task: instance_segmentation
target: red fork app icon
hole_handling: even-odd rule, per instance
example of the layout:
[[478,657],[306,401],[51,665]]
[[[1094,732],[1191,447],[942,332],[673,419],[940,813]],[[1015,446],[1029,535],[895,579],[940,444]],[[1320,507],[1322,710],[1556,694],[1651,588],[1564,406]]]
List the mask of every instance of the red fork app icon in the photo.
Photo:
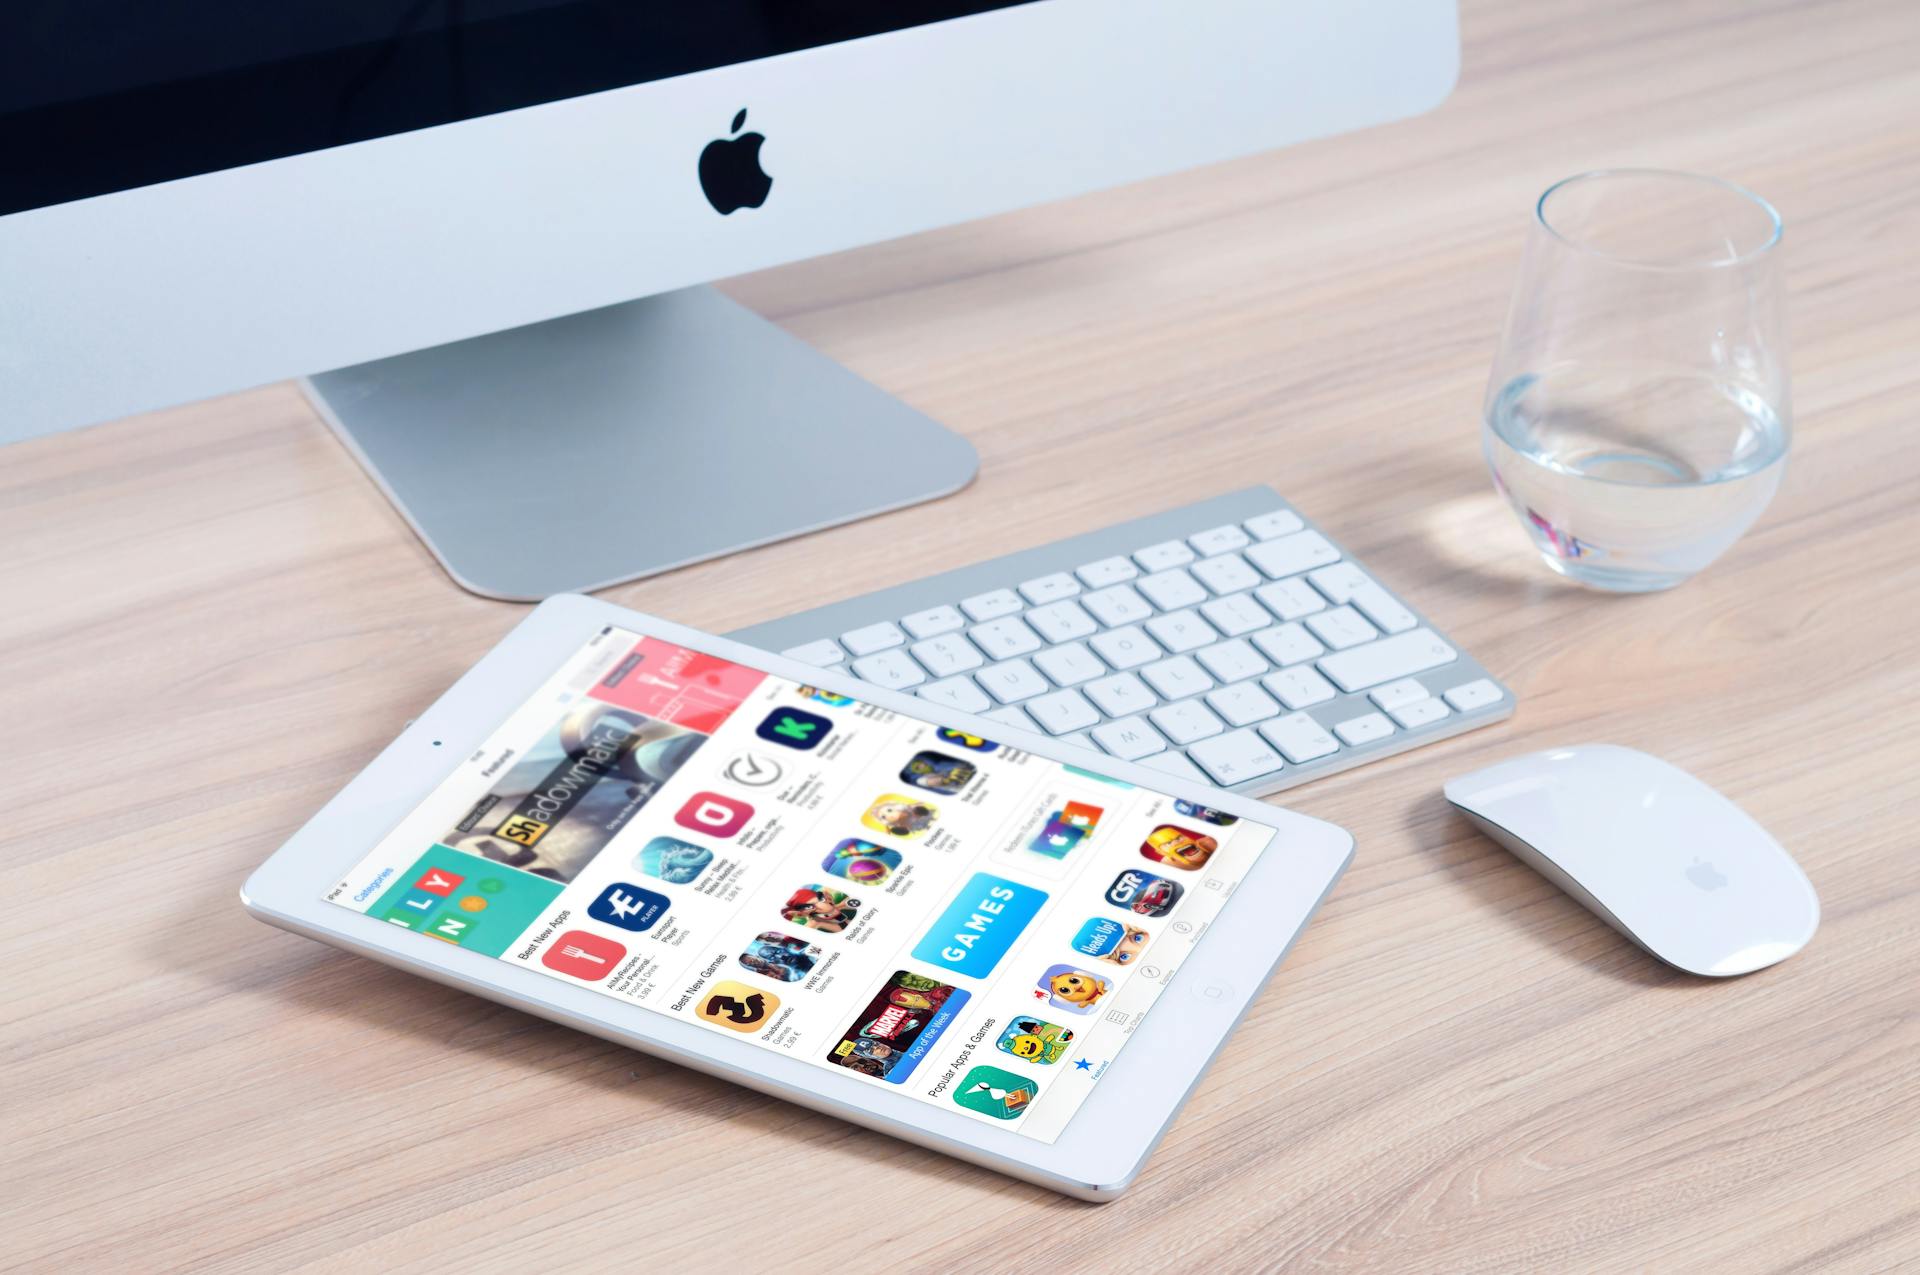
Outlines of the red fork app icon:
[[585,981],[599,981],[612,971],[626,954],[627,949],[618,942],[581,930],[569,930],[552,943],[542,954],[542,964],[549,968]]
[[752,818],[754,811],[752,805],[709,791],[702,791],[694,794],[675,815],[676,822],[683,827],[715,837],[729,837],[735,834]]

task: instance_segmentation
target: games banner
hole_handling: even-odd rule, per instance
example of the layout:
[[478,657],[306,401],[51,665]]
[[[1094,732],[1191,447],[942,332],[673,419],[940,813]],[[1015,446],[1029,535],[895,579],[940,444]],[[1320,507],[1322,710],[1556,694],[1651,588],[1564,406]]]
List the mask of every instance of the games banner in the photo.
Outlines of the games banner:
[[894,1084],[903,1084],[970,998],[969,993],[931,978],[902,970],[895,971],[830,1052],[827,1061]]

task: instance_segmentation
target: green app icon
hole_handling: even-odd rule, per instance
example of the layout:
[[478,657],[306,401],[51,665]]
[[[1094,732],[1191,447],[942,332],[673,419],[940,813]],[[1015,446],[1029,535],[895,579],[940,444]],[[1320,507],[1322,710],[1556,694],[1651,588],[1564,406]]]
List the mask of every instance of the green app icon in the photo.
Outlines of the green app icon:
[[981,1065],[971,1069],[954,1093],[954,1102],[963,1107],[1000,1120],[1015,1120],[1029,1107],[1037,1096],[1038,1088],[1032,1080],[989,1065]]

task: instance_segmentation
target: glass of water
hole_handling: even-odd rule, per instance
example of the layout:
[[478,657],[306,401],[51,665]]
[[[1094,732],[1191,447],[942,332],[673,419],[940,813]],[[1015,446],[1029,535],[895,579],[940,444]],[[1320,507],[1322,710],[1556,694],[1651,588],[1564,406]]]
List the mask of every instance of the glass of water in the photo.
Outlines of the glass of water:
[[1706,177],[1654,170],[1614,170],[1579,175],[1549,187],[1538,202],[1484,406],[1483,445],[1493,478],[1550,568],[1576,581],[1612,591],[1641,592],[1671,588],[1715,560],[1760,516],[1780,484],[1790,443],[1790,400],[1780,258],[1781,221],[1773,206],[1746,189]]

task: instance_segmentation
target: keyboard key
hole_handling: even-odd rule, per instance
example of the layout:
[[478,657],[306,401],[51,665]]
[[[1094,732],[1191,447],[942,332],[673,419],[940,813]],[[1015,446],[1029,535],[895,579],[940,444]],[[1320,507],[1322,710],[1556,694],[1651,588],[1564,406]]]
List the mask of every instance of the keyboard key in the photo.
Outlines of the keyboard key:
[[1290,579],[1264,585],[1254,591],[1254,596],[1283,621],[1297,620],[1326,608],[1327,604],[1324,598],[1303,580]]
[[1183,542],[1175,540],[1149,546],[1134,553],[1133,558],[1143,571],[1156,572],[1171,568],[1183,566],[1195,560],[1195,554]]
[[843,634],[841,644],[854,656],[863,656],[902,645],[907,641],[907,635],[900,627],[890,621],[884,621]]
[[1031,657],[1034,664],[1055,684],[1062,687],[1074,686],[1106,673],[1106,666],[1082,642],[1071,642],[1037,652]]
[[1370,583],[1355,590],[1351,598],[1352,604],[1385,633],[1405,632],[1417,626],[1418,621],[1414,614],[1377,583]]
[[1192,606],[1206,600],[1209,595],[1204,587],[1183,568],[1173,568],[1144,577],[1136,583],[1138,590],[1160,610],[1165,611]]
[[1341,606],[1309,617],[1304,622],[1322,642],[1336,650],[1342,650],[1371,640],[1379,636],[1379,631],[1351,606]]
[[886,650],[854,661],[851,667],[853,674],[865,681],[889,690],[902,690],[917,686],[927,680],[925,672],[903,650]]
[[1193,610],[1184,609],[1150,619],[1146,625],[1147,631],[1169,651],[1177,654],[1195,649],[1219,640],[1219,634]]
[[1100,589],[1132,580],[1139,575],[1139,570],[1128,558],[1115,556],[1089,563],[1077,569],[1076,574],[1088,589]]
[[1403,704],[1389,710],[1389,714],[1404,728],[1413,729],[1433,723],[1452,715],[1443,699],[1429,697]]
[[1139,677],[1131,673],[1112,676],[1092,683],[1083,688],[1086,693],[1100,709],[1110,717],[1119,718],[1146,711],[1158,703],[1158,699]]
[[1207,776],[1189,761],[1183,753],[1175,750],[1167,750],[1143,759],[1141,765],[1166,773],[1180,779],[1198,783],[1209,783]]
[[1142,678],[1164,699],[1172,700],[1202,693],[1213,688],[1215,683],[1190,656],[1180,655],[1145,667],[1141,671]]
[[1081,592],[1081,586],[1073,576],[1064,572],[1056,572],[1027,581],[1019,585],[1019,590],[1032,605],[1039,606],[1074,596]]
[[1415,679],[1408,678],[1377,687],[1369,695],[1374,704],[1382,710],[1390,711],[1417,701],[1429,698],[1430,694],[1426,687]]
[[1140,627],[1129,625],[1094,636],[1088,644],[1106,663],[1117,670],[1131,669],[1159,658],[1162,654],[1161,648]]
[[1240,549],[1251,543],[1250,537],[1237,526],[1229,524],[1207,530],[1188,537],[1188,543],[1202,556],[1210,556]]
[[781,654],[788,658],[816,667],[826,667],[840,662],[845,659],[845,653],[837,643],[830,639],[823,638],[784,650]]
[[1192,574],[1217,595],[1240,593],[1262,583],[1262,577],[1238,552],[1226,552],[1199,562],[1190,569]]
[[1211,600],[1201,605],[1199,612],[1224,634],[1230,637],[1239,636],[1267,626],[1271,623],[1272,615],[1249,594],[1242,593]]
[[1196,699],[1157,708],[1149,714],[1149,718],[1162,733],[1175,744],[1182,745],[1220,733],[1225,728],[1219,718]]
[[974,642],[992,659],[1002,660],[1036,651],[1042,644],[1040,638],[1019,617],[1007,616],[974,627],[970,632]]
[[1166,742],[1144,718],[1128,717],[1095,727],[1089,732],[1099,746],[1110,754],[1125,760],[1133,760],[1166,750]]
[[1154,614],[1153,607],[1129,585],[1119,584],[1085,595],[1081,600],[1082,605],[1104,625],[1114,627],[1135,623]]
[[1283,753],[1287,761],[1297,765],[1338,751],[1339,743],[1307,713],[1295,713],[1257,727],[1260,734]]
[[1099,626],[1077,602],[1070,600],[1064,600],[1031,609],[1023,618],[1050,644],[1057,644],[1084,637],[1097,631]]
[[1308,666],[1297,666],[1264,676],[1261,680],[1262,687],[1278,698],[1290,710],[1297,710],[1332,699],[1337,695],[1334,686]]
[[1037,732],[1038,728],[1020,707],[1012,705],[1005,705],[980,715],[985,719],[1022,730]]
[[1341,558],[1339,552],[1317,531],[1301,531],[1251,546],[1245,552],[1247,558],[1270,578],[1279,579],[1333,563]]
[[1197,652],[1197,659],[1219,682],[1228,683],[1244,681],[1269,670],[1268,662],[1259,655],[1248,642],[1242,639],[1231,639],[1202,649]]
[[1338,605],[1350,602],[1356,590],[1373,583],[1370,577],[1354,563],[1342,561],[1331,566],[1314,570],[1308,574],[1308,581],[1333,604]]
[[1050,689],[1049,683],[1027,660],[1016,658],[992,665],[974,675],[977,682],[1002,704],[1012,704],[1046,692]]
[[1371,712],[1360,716],[1337,723],[1334,728],[1339,737],[1350,746],[1356,746],[1386,738],[1396,731],[1385,715],[1378,712]]
[[1033,699],[1025,704],[1026,712],[1051,734],[1061,735],[1093,726],[1102,720],[1101,715],[1081,694],[1072,690],[1061,690]]
[[1243,524],[1246,530],[1259,540],[1269,540],[1301,530],[1304,524],[1300,516],[1289,510],[1278,510],[1249,519]]
[[988,712],[994,706],[988,696],[968,677],[958,676],[937,681],[919,688],[918,694],[929,701],[966,713],[978,714]]
[[1286,666],[1315,658],[1325,653],[1326,648],[1299,623],[1287,623],[1263,631],[1254,635],[1252,641],[1266,657],[1278,665]]
[[1010,589],[1002,588],[969,597],[961,601],[960,608],[975,621],[987,621],[1014,614],[1024,609],[1024,604],[1018,594]]
[[1189,756],[1202,767],[1215,782],[1223,786],[1234,785],[1275,773],[1284,768],[1281,755],[1270,743],[1251,730],[1237,730],[1195,744],[1189,751]]
[[1252,683],[1242,683],[1217,689],[1205,695],[1207,703],[1231,725],[1237,727],[1246,726],[1279,714],[1281,710],[1280,704],[1257,685]]
[[965,627],[967,620],[958,609],[949,605],[941,605],[904,617],[900,624],[915,638],[924,639],[955,631]]
[[915,643],[908,651],[936,678],[942,678],[976,669],[985,662],[979,650],[961,633],[951,633]]
[[1466,712],[1499,702],[1503,697],[1500,687],[1489,679],[1481,678],[1445,691],[1445,698],[1457,711]]
[[[1457,658],[1457,652],[1430,630],[1422,628],[1385,638],[1320,658],[1318,668],[1347,692],[1360,691],[1450,663]],[[1496,687],[1494,698],[1499,698]]]
[[1076,731],[1067,733],[1057,737],[1058,742],[1067,743],[1096,752],[1100,751],[1089,733],[1083,731]]

